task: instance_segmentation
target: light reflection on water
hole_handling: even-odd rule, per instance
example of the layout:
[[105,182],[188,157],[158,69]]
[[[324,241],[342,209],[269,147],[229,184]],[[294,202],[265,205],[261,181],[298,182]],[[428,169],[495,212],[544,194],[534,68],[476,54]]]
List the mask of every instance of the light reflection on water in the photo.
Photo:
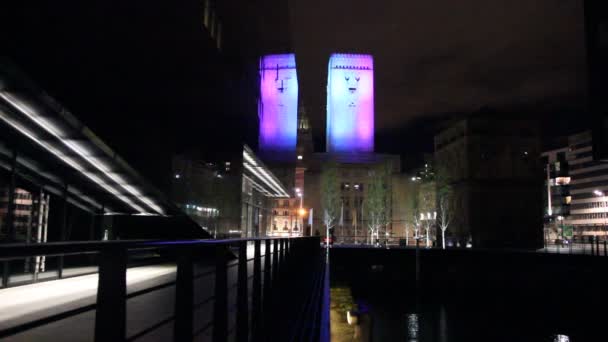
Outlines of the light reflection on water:
[[570,342],[570,340],[569,336],[560,334],[558,334],[554,336],[553,342]]
[[408,341],[413,342],[417,342],[418,340],[419,328],[419,319],[418,314],[414,313],[412,313],[407,315],[407,321],[408,337]]

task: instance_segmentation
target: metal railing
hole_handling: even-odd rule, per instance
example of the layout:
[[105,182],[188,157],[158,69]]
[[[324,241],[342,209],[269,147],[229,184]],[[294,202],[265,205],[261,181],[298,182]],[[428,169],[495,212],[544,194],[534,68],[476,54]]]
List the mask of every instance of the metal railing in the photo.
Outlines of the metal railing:
[[[320,341],[321,312],[329,311],[329,306],[323,306],[323,291],[328,291],[328,285],[323,280],[326,274],[318,237],[302,238],[263,238],[220,240],[74,242],[35,244],[19,244],[0,246],[0,261],[40,256],[65,256],[83,254],[96,254],[98,263],[98,284],[94,303],[23,323],[0,330],[0,339],[12,336],[87,312],[95,310],[94,337],[95,341],[133,341],[140,339],[156,329],[173,323],[173,341],[190,341],[203,335],[214,341],[227,341],[230,337],[240,341],[281,340],[297,340]],[[127,336],[127,300],[174,286],[174,313],[169,317],[163,317],[145,329]],[[175,280],[130,292],[127,291],[127,267],[130,254],[151,250],[159,254],[162,261],[172,260],[176,264]],[[208,322],[196,322],[199,327],[195,329],[194,311],[205,305],[212,305],[212,316]],[[208,277],[213,284],[213,291],[194,287],[195,281]],[[285,295],[293,292],[295,287],[304,295],[286,302]],[[228,284],[228,272],[236,266],[236,284]],[[195,291],[205,291],[204,299],[195,304]],[[229,305],[229,295],[236,295],[236,305]]]

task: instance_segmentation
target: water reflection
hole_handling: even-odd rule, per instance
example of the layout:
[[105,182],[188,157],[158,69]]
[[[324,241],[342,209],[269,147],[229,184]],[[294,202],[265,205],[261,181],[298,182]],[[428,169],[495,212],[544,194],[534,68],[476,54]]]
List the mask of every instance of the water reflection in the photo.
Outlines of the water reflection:
[[411,313],[407,315],[407,323],[408,337],[408,341],[413,342],[414,342],[418,341],[419,331],[419,319],[418,314],[414,313]]
[[553,342],[570,342],[570,340],[569,336],[560,334],[558,334],[554,336]]

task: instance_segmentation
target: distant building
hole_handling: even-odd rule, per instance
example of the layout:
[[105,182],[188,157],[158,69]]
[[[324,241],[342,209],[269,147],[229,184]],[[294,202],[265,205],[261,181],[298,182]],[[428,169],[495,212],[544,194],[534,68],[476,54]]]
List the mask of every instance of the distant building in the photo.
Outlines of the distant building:
[[264,236],[272,229],[273,223],[274,199],[290,197],[282,184],[248,147],[244,146],[242,150],[226,155],[220,160],[207,160],[202,156],[198,156],[192,153],[175,156],[173,164],[172,200],[194,220],[216,238],[233,237],[249,237]]
[[[13,209],[11,218],[14,231],[14,241],[30,243],[31,242],[46,242],[47,236],[49,206],[50,196],[47,194],[35,194],[20,188],[15,188],[13,196]],[[0,200],[0,241],[5,240],[9,240],[9,233],[6,225],[4,221],[8,218],[9,208],[9,188],[5,186],[2,190]]]
[[570,151],[568,147],[563,147],[546,151],[541,154],[541,160],[544,167],[545,177],[545,190],[543,193],[544,212],[545,242],[551,241],[560,237],[563,229],[564,221],[570,214],[570,208],[572,197],[570,194],[570,185],[571,181],[567,156]]
[[374,152],[374,94],[373,59],[372,55],[348,54],[332,54],[329,61],[328,70],[327,95],[327,105],[326,152],[333,153]]
[[295,54],[282,54],[263,56],[260,61],[260,97],[258,115],[260,119],[259,136],[259,152],[266,160],[289,161],[293,162],[296,150],[298,123],[298,85]]
[[334,234],[339,242],[353,242],[356,234],[358,242],[365,242],[369,233],[367,213],[365,209],[367,193],[371,179],[371,171],[383,166],[388,168],[389,172],[387,198],[388,225],[382,228],[380,237],[381,241],[394,236],[404,236],[407,215],[405,211],[406,202],[401,200],[408,182],[407,176],[400,172],[400,157],[395,155],[368,153],[344,154],[320,153],[314,153],[309,160],[305,176],[304,201],[307,207],[314,208],[313,226],[324,236],[321,176],[323,166],[329,163],[334,163],[338,169],[338,181],[343,225],[340,225],[340,213],[338,215],[334,229]]
[[597,160],[608,160],[608,93],[605,85],[605,81],[608,77],[608,3],[604,0],[584,0],[584,6],[586,49],[589,108],[592,114],[591,123],[593,139],[593,144],[594,158]]
[[[380,167],[388,168],[387,201],[388,225],[381,229],[381,239],[397,236],[405,236],[408,217],[406,194],[408,186],[413,185],[401,171],[400,156],[374,153],[374,94],[373,59],[371,55],[348,54],[332,54],[328,63],[326,153],[315,153],[313,149],[312,132],[305,107],[299,103],[295,152],[290,158],[284,158],[292,148],[294,105],[297,101],[297,81],[293,54],[265,56],[261,68],[262,106],[260,110],[262,121],[260,128],[260,156],[286,188],[290,198],[275,199],[271,229],[267,233],[272,236],[294,236],[316,234],[324,235],[321,177],[322,168],[329,163],[336,165],[338,169],[337,191],[340,191],[340,209],[333,232],[340,242],[352,242],[356,233],[359,242],[363,242],[369,234],[368,220],[365,209],[365,202],[369,185],[373,176],[370,172]],[[286,147],[281,151],[279,145]]]
[[581,133],[569,136],[566,157],[569,166],[570,190],[571,199],[570,204],[570,214],[563,222],[564,226],[573,228],[572,234],[575,238],[579,239],[585,236],[607,236],[608,213],[608,163],[593,160],[593,136],[590,131]]
[[471,240],[473,247],[498,247],[539,248],[543,246],[542,215],[542,183],[539,175],[543,172],[538,158],[540,154],[539,131],[536,123],[530,120],[501,118],[499,113],[490,116],[480,113],[454,122],[435,136],[435,152],[436,172],[446,172],[452,187],[456,209],[453,222],[446,232],[462,243],[466,243]]

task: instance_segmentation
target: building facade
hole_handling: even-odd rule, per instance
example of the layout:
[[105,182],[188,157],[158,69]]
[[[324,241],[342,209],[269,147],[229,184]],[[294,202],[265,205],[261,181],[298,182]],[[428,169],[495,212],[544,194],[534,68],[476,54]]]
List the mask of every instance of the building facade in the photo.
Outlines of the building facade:
[[175,156],[173,164],[172,200],[205,230],[217,238],[234,237],[250,237],[265,236],[273,227],[274,204],[276,198],[285,198],[290,197],[282,184],[248,147],[244,146],[242,150],[231,155],[226,155],[220,160],[211,160],[192,153]]
[[543,152],[541,156],[541,160],[544,167],[545,181],[545,191],[543,191],[544,215],[544,235],[545,243],[561,238],[564,233],[564,224],[570,214],[570,208],[572,197],[570,193],[570,185],[571,179],[569,173],[569,166],[567,158],[570,151],[568,147],[564,147]]
[[608,171],[608,163],[594,160],[593,155],[593,134],[589,131],[569,136],[566,158],[569,165],[570,191],[571,198],[570,207],[570,215],[564,220],[564,224],[571,227],[574,231],[566,233],[578,239],[588,236],[607,236],[606,230],[608,223]]
[[453,202],[454,218],[446,233],[462,245],[472,243],[472,247],[493,247],[538,248],[543,246],[542,201],[542,183],[540,175],[542,171],[538,157],[540,153],[539,131],[536,123],[525,119],[500,118],[500,112],[495,115],[486,115],[479,113],[454,122],[441,132],[435,136],[435,152],[436,174],[445,173],[453,192]]
[[371,153],[345,154],[315,153],[311,157],[305,175],[304,199],[305,207],[313,209],[312,230],[325,236],[325,228],[323,220],[323,208],[322,199],[325,189],[321,189],[322,168],[329,164],[334,165],[337,169],[337,181],[336,188],[340,196],[338,213],[333,233],[338,242],[357,243],[371,242],[369,227],[369,219],[366,209],[366,201],[370,183],[377,174],[373,173],[381,168],[387,170],[386,200],[387,224],[381,228],[379,233],[381,241],[403,236],[407,219],[406,208],[406,202],[400,200],[407,188],[407,176],[400,172],[400,157],[396,155],[378,154]]

